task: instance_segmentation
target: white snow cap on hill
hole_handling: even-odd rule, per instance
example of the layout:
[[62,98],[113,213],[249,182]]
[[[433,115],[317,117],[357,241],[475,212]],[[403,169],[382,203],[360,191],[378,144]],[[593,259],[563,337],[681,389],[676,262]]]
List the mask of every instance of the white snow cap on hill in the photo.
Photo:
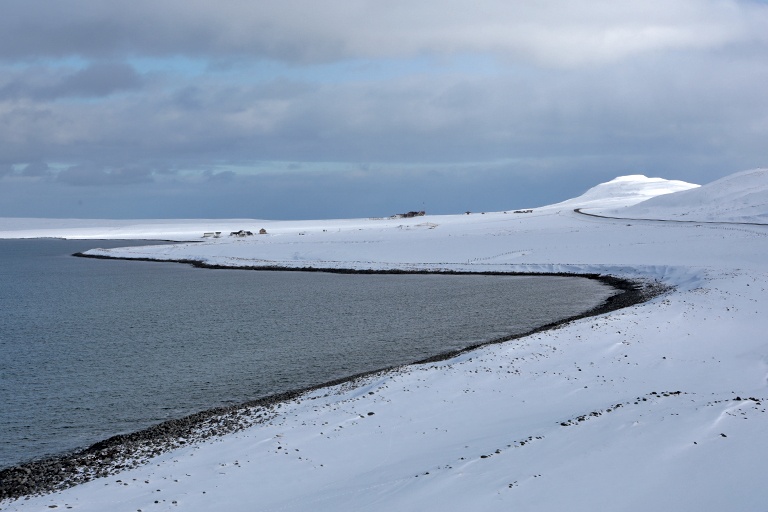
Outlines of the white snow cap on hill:
[[630,207],[603,213],[629,218],[639,218],[702,221],[768,223],[768,169],[752,169],[730,175],[696,189],[686,190],[659,197],[655,197]]
[[591,188],[580,196],[549,206],[559,208],[592,208],[596,207],[609,208],[615,208],[633,205],[654,197],[699,187],[698,185],[676,180],[668,180],[661,178],[649,178],[643,175],[630,175],[619,177]]

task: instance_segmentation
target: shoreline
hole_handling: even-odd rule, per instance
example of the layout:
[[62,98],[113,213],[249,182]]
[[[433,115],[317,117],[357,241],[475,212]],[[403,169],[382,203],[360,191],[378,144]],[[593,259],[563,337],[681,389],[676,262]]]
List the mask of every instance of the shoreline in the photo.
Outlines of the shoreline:
[[[768,457],[758,441],[768,427],[768,365],[767,352],[768,232],[765,226],[609,219],[577,214],[572,209],[592,205],[615,208],[658,188],[639,179],[605,185],[583,196],[524,215],[459,215],[427,218],[437,227],[348,221],[308,221],[268,224],[269,238],[184,246],[87,251],[108,256],[190,259],[226,266],[251,265],[319,266],[373,269],[560,272],[610,274],[652,288],[655,282],[672,290],[642,304],[569,323],[506,343],[482,347],[446,361],[409,366],[308,393],[290,401],[207,419],[196,432],[200,437],[243,424],[245,430],[200,442],[183,438],[156,441],[158,454],[172,443],[181,447],[150,458],[148,464],[51,494],[1,501],[0,508],[19,512],[71,507],[83,512],[183,509],[191,512],[311,509],[316,512],[414,510],[588,510],[617,508],[631,512],[654,510],[760,510],[766,499],[761,478],[768,472]],[[698,194],[702,204],[722,202],[717,219],[737,214],[740,208],[730,191],[741,194],[764,184],[762,180],[718,184]],[[30,234],[83,233],[56,223],[57,231],[36,230]],[[159,231],[142,225],[130,231],[147,237]],[[751,195],[747,202],[763,213],[766,203]],[[106,448],[94,456],[100,465],[111,452]],[[691,203],[669,199],[676,212]]]
[[525,333],[505,336],[459,349],[448,351],[414,362],[365,372],[308,387],[271,395],[237,405],[214,408],[176,419],[169,420],[136,432],[113,436],[80,451],[22,463],[0,471],[0,500],[46,494],[147,464],[151,458],[188,444],[196,444],[211,438],[237,432],[253,425],[269,421],[282,403],[299,398],[309,392],[362,380],[368,377],[395,372],[408,366],[443,361],[485,346],[502,343],[553,329],[582,318],[599,315],[645,302],[672,289],[666,285],[597,274],[526,272],[431,270],[427,269],[413,270],[392,269],[388,270],[307,267],[301,268],[270,265],[266,266],[238,267],[208,264],[194,260],[161,260],[146,258],[127,258],[77,253],[72,256],[96,258],[184,263],[199,268],[247,270],[320,272],[354,274],[422,274],[467,275],[552,276],[579,277],[598,280],[620,291],[607,299],[600,305],[580,314],[541,326]]

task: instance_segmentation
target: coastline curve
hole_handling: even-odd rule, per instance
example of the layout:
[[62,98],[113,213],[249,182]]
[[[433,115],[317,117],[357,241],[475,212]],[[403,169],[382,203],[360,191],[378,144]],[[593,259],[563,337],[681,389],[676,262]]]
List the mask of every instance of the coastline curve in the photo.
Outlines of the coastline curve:
[[650,282],[597,273],[474,271],[419,269],[415,270],[395,269],[364,269],[305,267],[285,267],[277,265],[252,266],[248,267],[209,264],[195,260],[162,260],[146,258],[128,258],[74,253],[77,257],[182,263],[198,268],[273,271],[323,272],[346,274],[429,274],[454,275],[554,276],[580,277],[600,281],[619,291],[594,308],[580,314],[541,326],[524,333],[504,336],[486,342],[473,344],[463,348],[444,352],[414,362],[372,370],[304,388],[271,395],[236,405],[214,408],[176,419],[169,420],[136,432],[113,436],[76,452],[23,463],[0,471],[0,501],[50,493],[146,464],[150,458],[186,445],[199,443],[211,438],[236,432],[271,419],[282,403],[298,399],[310,392],[346,384],[356,387],[362,385],[367,378],[396,372],[408,366],[446,361],[488,345],[503,343],[560,327],[580,319],[604,314],[645,302],[669,291],[673,288],[657,281]]

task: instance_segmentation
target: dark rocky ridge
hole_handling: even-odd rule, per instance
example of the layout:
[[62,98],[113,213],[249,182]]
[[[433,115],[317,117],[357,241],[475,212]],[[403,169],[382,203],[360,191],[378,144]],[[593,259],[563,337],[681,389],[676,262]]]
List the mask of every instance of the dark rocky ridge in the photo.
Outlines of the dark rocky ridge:
[[[153,457],[185,445],[202,442],[211,437],[229,434],[272,419],[283,402],[298,399],[307,392],[347,383],[353,386],[367,377],[397,370],[408,365],[399,365],[354,375],[310,387],[273,395],[234,406],[214,408],[177,419],[169,420],[137,432],[114,436],[77,452],[25,463],[0,471],[0,500],[13,499],[29,495],[42,494],[60,490],[146,464]],[[488,345],[501,343],[559,327],[578,319],[603,314],[641,303],[668,291],[670,287],[654,282],[635,281],[597,274],[488,272],[471,272],[446,270],[368,270],[313,268],[294,268],[275,266],[231,267],[208,264],[193,260],[154,260],[146,258],[114,258],[106,256],[75,253],[80,257],[185,263],[200,268],[273,271],[323,272],[349,274],[414,274],[548,276],[581,277],[600,281],[620,291],[592,310],[540,327],[525,333],[505,336],[486,342],[438,354],[410,364],[433,363],[450,359],[460,354]]]

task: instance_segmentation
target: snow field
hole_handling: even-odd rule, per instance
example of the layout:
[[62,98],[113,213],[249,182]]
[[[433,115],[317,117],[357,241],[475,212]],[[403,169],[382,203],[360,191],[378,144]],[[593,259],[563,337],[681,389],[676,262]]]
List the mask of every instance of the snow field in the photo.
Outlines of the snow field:
[[762,481],[768,472],[768,450],[761,441],[768,426],[768,317],[766,308],[768,227],[678,224],[603,219],[579,215],[570,209],[544,208],[529,214],[494,213],[381,221],[365,220],[274,224],[266,236],[164,246],[88,251],[93,254],[173,260],[194,259],[211,264],[242,266],[276,265],[297,267],[596,273],[655,280],[677,288],[648,302],[505,343],[487,346],[442,362],[412,366],[368,377],[363,381],[314,391],[272,409],[271,420],[240,432],[156,456],[150,464],[53,494],[0,504],[3,510],[48,510],[52,505],[86,511],[185,510],[341,511],[350,510],[534,510],[689,511],[714,510],[765,511],[768,494]]

